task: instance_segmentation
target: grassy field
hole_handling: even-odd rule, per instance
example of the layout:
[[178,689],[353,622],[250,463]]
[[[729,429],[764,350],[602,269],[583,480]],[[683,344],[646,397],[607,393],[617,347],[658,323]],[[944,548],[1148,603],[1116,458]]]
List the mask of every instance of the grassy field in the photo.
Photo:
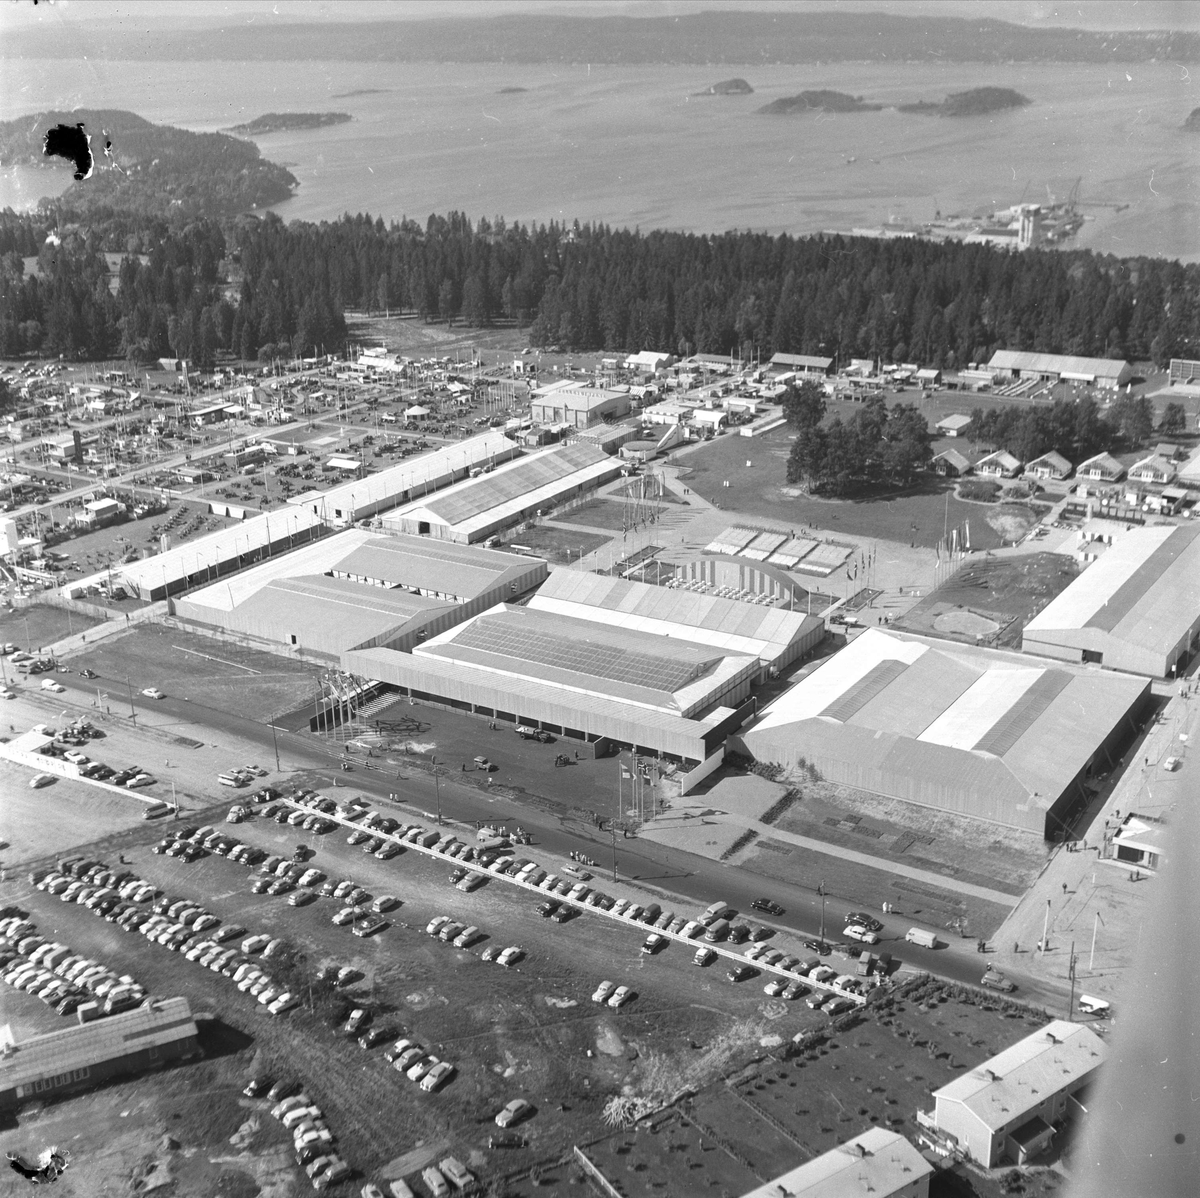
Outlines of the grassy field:
[[953,483],[931,476],[915,488],[905,493],[857,499],[824,499],[801,495],[786,485],[786,465],[792,434],[786,426],[758,438],[722,437],[681,457],[680,464],[691,469],[684,477],[687,486],[731,514],[731,522],[738,517],[762,517],[775,524],[783,522],[798,530],[807,528],[931,547],[943,537],[945,530],[969,522],[972,547],[985,549],[999,547],[1005,539],[1012,540],[1018,526],[1028,528],[1037,517],[1022,505],[980,505],[961,502],[953,496]]
[[558,527],[551,523],[543,523],[529,529],[521,529],[513,534],[513,540],[554,564],[569,564],[577,561],[609,542],[611,537]]
[[155,685],[173,698],[183,697],[219,710],[262,721],[278,713],[291,711],[315,695],[320,667],[161,625],[139,625],[129,633],[101,643],[73,660],[75,667],[89,667],[106,679],[128,679],[133,692]]
[[[931,592],[895,622],[895,627],[911,632],[1000,647],[1019,648],[1023,627],[1078,576],[1078,567],[1073,558],[1058,553],[1040,553],[1008,558],[974,558],[942,586]],[[962,612],[984,617],[977,627],[962,619]]]
[[[36,652],[40,647],[50,645],[67,636],[95,627],[104,622],[96,618],[43,604],[0,612],[0,641],[15,643],[21,648]],[[16,669],[6,664],[6,670]]]

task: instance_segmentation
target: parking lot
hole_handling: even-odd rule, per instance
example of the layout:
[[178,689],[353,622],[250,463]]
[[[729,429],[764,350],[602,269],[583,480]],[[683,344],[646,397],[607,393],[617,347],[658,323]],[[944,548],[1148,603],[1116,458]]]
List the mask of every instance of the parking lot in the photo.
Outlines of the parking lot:
[[[318,838],[272,822],[257,820],[227,830],[264,849],[290,854],[300,836],[317,851],[310,864],[333,877],[351,877],[374,894],[393,893],[402,901],[384,931],[362,940],[329,922],[341,903],[321,897],[307,907],[289,907],[285,897],[251,894],[252,871],[213,855],[189,864],[151,852],[145,828],[108,841],[105,851],[158,889],[197,901],[225,921],[289,940],[308,976],[330,962],[360,970],[361,978],[332,1005],[273,1019],[228,981],[54,897],[10,881],[6,898],[28,908],[40,932],[132,974],[153,993],[184,993],[199,1011],[211,1011],[256,1040],[261,1068],[295,1069],[330,1116],[347,1158],[369,1173],[380,1169],[423,1137],[451,1125],[460,1154],[490,1155],[484,1130],[497,1109],[514,1096],[528,1096],[539,1110],[523,1129],[531,1147],[504,1150],[509,1161],[557,1156],[593,1133],[606,1097],[626,1086],[660,1094],[672,1075],[685,1076],[697,1045],[727,1039],[730,1057],[768,1032],[788,1034],[826,1020],[806,1007],[765,999],[761,978],[731,986],[719,965],[696,970],[683,946],[673,945],[651,960],[638,951],[647,931],[587,913],[560,927],[538,916],[534,899],[494,879],[469,895],[448,884],[445,866],[411,851],[385,863],[365,855],[337,833]],[[341,1017],[357,1002],[373,1010],[375,1022],[414,1038],[457,1067],[457,1076],[441,1093],[429,1095],[392,1071],[379,1053],[368,1054],[336,1034],[321,1015]],[[480,927],[484,937],[467,951],[432,940],[423,929],[439,913]],[[13,994],[11,1020],[23,1032],[55,1025],[57,1019],[30,996]],[[604,978],[631,986],[637,997],[620,1011],[594,1007],[588,996]],[[526,956],[511,971],[481,960],[482,949],[508,943],[522,946]],[[363,1094],[363,1067],[371,1076],[371,1095]],[[729,1058],[710,1062],[714,1077]]]

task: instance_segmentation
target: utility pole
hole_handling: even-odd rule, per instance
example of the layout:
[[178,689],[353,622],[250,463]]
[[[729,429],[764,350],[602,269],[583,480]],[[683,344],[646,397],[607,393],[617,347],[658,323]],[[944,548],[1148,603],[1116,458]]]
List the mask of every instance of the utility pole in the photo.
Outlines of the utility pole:
[[1094,957],[1098,927],[1100,920],[1100,913],[1097,911],[1095,915],[1089,962],[1089,973],[1094,969]]
[[1069,1007],[1068,1008],[1068,1020],[1073,1020],[1073,1014],[1076,979],[1076,965],[1075,942],[1072,940],[1069,964],[1069,976],[1071,984]]
[[127,687],[131,709],[131,719],[136,727],[136,712],[133,699],[131,684],[127,677]]
[[270,723],[272,734],[277,770],[277,772],[282,772],[281,768],[276,729],[273,720]]
[[1044,919],[1044,923],[1043,936],[1039,944],[1039,956],[1043,957],[1047,946],[1048,930],[1048,924],[1051,905],[1051,900],[1047,897],[1046,904],[1046,909]]
[[819,884],[817,892],[821,898],[821,912],[820,933],[819,938],[823,946],[825,942],[825,911],[826,885],[824,880]]
[[442,816],[440,802],[440,792],[439,773],[436,758],[432,758],[433,766],[433,775],[435,783],[435,791],[437,807],[437,825],[442,826]]

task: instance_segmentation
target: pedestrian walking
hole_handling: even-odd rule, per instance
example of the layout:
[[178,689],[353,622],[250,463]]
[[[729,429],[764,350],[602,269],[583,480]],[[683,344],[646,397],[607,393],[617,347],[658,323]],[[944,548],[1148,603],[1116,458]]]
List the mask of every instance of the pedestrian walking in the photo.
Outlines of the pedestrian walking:
[[1019,942],[1014,941],[1014,954],[1019,954]]

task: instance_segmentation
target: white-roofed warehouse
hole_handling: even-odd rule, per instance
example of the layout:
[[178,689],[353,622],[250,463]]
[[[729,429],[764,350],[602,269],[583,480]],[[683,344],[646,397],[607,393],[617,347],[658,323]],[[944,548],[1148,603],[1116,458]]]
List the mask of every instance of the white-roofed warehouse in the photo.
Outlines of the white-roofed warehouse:
[[384,526],[392,530],[465,543],[483,540],[618,476],[624,464],[591,444],[579,442],[539,452],[506,464],[486,474],[460,482],[426,500],[417,501],[382,518]]
[[759,657],[764,674],[785,669],[824,638],[825,628],[823,619],[775,606],[765,606],[712,595],[674,589],[586,572],[556,568],[530,601],[529,607],[636,630],[654,633]]
[[349,529],[175,601],[176,616],[298,654],[337,660],[347,649],[384,644],[406,653],[418,642],[503,601],[517,598],[546,578],[547,564],[541,559],[422,538]]
[[497,719],[542,727],[578,741],[629,746],[693,766],[723,752],[725,739],[747,717],[750,689],[762,669],[756,656],[521,606],[501,605],[402,654],[383,647],[346,652],[342,664],[351,673],[390,685],[418,699]]
[[518,455],[521,449],[499,431],[490,431],[463,441],[399,463],[364,478],[341,484],[319,494],[310,492],[289,499],[288,504],[304,507],[333,526],[340,527],[378,514],[450,485],[467,477],[472,470],[500,464]]
[[1157,526],[1130,530],[1119,536],[1115,543],[1024,627],[1021,647],[1028,652],[1069,661],[1098,664],[1113,669],[1165,678],[1192,651],[1200,634],[1200,526]]
[[60,589],[67,597],[79,597],[91,585],[101,583],[121,585],[143,601],[157,601],[226,576],[263,559],[287,552],[325,534],[327,529],[319,517],[304,509],[285,508],[251,518],[157,554],[119,565],[65,585]]
[[1110,753],[1134,731],[1136,718],[1149,695],[1148,680],[1032,661],[1020,655],[868,629],[765,708],[757,722],[740,736],[747,751],[759,760],[792,766],[803,757],[834,783],[1052,837],[1065,827],[1066,814],[1083,793],[1081,783],[1094,766],[1108,767]]

